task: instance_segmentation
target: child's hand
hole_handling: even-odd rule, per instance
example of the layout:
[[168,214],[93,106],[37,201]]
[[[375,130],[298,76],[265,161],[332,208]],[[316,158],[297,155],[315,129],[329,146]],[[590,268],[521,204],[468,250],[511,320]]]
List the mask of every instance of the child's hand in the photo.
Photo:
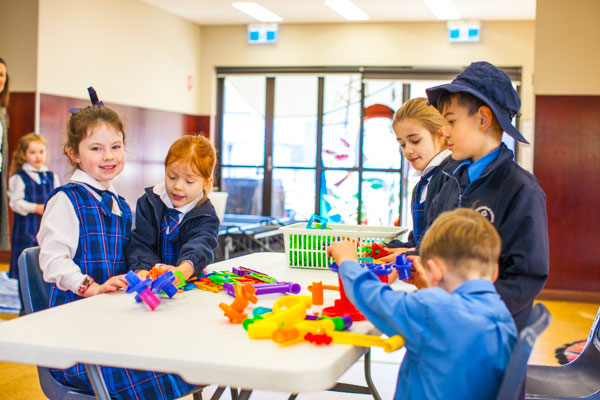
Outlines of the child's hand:
[[420,256],[408,256],[407,259],[413,262],[413,268],[411,268],[411,277],[404,281],[414,285],[419,289],[430,287],[431,283],[425,270],[421,263]]
[[142,281],[150,277],[150,273],[148,270],[140,269],[142,270],[137,270],[136,273],[138,276]]
[[[163,264],[157,267],[162,271],[165,272],[170,270],[174,272],[180,271],[183,277],[186,281],[193,275],[194,271],[193,265],[189,261],[183,261],[179,266],[175,266]],[[178,277],[176,275],[176,279],[173,283],[176,287],[181,283]]]
[[90,297],[98,294],[112,292],[116,291],[120,289],[126,289],[128,286],[128,284],[123,273],[122,275],[117,275],[110,278],[107,281],[100,285],[95,282],[84,292],[84,297]]
[[[403,254],[410,250],[409,248],[392,248],[384,247],[384,250],[390,253],[386,256],[380,258],[379,261],[381,261],[385,263],[394,263],[396,260],[396,256]],[[397,279],[397,274],[396,277]]]
[[332,243],[327,249],[327,255],[334,258],[334,260],[338,266],[344,261],[352,260],[358,262],[358,258],[357,253],[356,244],[350,241],[346,240],[343,240]]
[[43,215],[44,207],[44,205],[42,204],[36,204],[34,211],[34,213],[41,215]]

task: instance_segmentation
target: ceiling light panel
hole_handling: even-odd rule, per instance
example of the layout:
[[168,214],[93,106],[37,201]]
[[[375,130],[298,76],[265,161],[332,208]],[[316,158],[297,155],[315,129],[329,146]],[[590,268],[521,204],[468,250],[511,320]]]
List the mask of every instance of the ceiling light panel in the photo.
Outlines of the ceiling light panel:
[[460,19],[461,16],[456,6],[452,0],[424,0],[425,3],[437,19],[444,20],[449,20]]
[[281,22],[282,18],[276,14],[269,10],[254,2],[234,2],[230,4],[235,8],[244,13],[259,21],[264,22]]
[[324,4],[347,20],[352,21],[362,21],[370,19],[368,15],[349,0],[325,0]]

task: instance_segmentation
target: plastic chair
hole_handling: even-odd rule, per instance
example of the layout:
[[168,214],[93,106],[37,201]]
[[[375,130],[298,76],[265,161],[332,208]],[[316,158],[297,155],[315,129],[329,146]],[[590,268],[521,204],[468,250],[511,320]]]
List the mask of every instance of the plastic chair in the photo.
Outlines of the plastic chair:
[[[49,302],[50,284],[43,280],[42,272],[39,266],[39,247],[33,247],[24,250],[21,254],[18,260],[19,276],[19,282],[23,297],[23,301],[26,315],[49,308]],[[55,379],[48,368],[38,366],[38,372],[40,385],[44,394],[51,400],[91,400],[96,399],[95,395],[70,386],[64,385]],[[201,388],[197,389],[187,394],[193,394],[194,400],[202,400]]]
[[590,332],[588,343],[581,354],[575,360],[565,365],[556,367],[532,365],[528,366],[527,373],[526,398],[531,400],[570,399],[600,400],[600,308]]
[[496,399],[499,400],[515,400],[520,398],[522,391],[527,369],[527,363],[535,341],[538,336],[545,330],[550,321],[550,314],[547,308],[541,303],[537,303],[534,307],[528,319],[526,327],[520,333],[516,344],[514,348]]

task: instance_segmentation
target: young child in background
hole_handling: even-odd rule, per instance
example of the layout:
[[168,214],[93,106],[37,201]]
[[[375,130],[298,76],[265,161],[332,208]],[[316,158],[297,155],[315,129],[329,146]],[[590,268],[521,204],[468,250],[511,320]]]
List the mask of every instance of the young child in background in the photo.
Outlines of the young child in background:
[[428,105],[426,98],[416,98],[407,101],[395,112],[392,126],[404,157],[413,167],[420,178],[419,182],[414,187],[411,202],[411,211],[413,223],[413,229],[405,243],[397,240],[389,242],[387,251],[393,254],[380,259],[385,262],[393,262],[396,255],[418,246],[427,226],[426,213],[431,200],[436,196],[441,186],[443,176],[441,172],[452,160],[450,151],[446,147],[446,123],[444,119],[435,107]]
[[508,75],[496,67],[486,62],[475,62],[468,67],[450,83],[426,90],[430,103],[436,106],[448,123],[447,140],[453,159],[462,161],[443,173],[448,177],[428,210],[427,220],[430,224],[442,212],[458,207],[470,207],[476,209],[494,225],[502,239],[502,250],[499,262],[499,276],[495,284],[498,292],[511,312],[519,331],[525,326],[535,298],[544,286],[549,272],[548,234],[545,195],[534,176],[519,166],[514,160],[514,154],[501,142],[503,131],[522,142],[528,143],[511,122],[520,109],[520,99]]
[[163,270],[181,271],[184,279],[200,275],[205,267],[213,261],[218,236],[219,222],[215,209],[207,196],[212,186],[216,155],[213,145],[205,137],[188,135],[180,138],[171,145],[165,160],[165,182],[145,189],[145,194],[138,199],[136,211],[135,227],[126,251],[128,268],[136,272],[143,279],[149,276],[151,268],[156,266]]
[[[46,204],[38,237],[40,245],[40,264],[45,280],[51,283],[50,305],[54,306],[103,293],[126,288],[127,284],[124,278],[127,268],[125,260],[125,248],[130,236],[132,217],[130,208],[123,198],[118,196],[111,182],[124,169],[124,132],[122,122],[114,111],[104,106],[95,105],[80,109],[71,115],[67,128],[67,141],[64,147],[65,153],[75,169],[70,182],[54,190]],[[193,388],[177,375],[108,367],[101,367],[103,378],[112,397],[128,399],[170,399],[182,397]],[[92,392],[92,386],[83,365],[77,364],[65,370],[51,369],[54,376],[62,383]]]
[[421,264],[415,259],[416,277],[423,289],[410,293],[396,291],[379,280],[375,274],[361,267],[357,262],[356,246],[349,241],[334,242],[327,250],[338,265],[345,292],[351,302],[380,330],[388,336],[400,335],[405,339],[406,352],[398,377],[395,399],[469,399],[478,400],[495,399],[517,338],[516,328],[509,312],[496,291],[492,282],[497,275],[501,244],[499,235],[491,224],[476,211],[469,209],[458,209],[440,215],[424,235],[420,248]]
[[18,280],[18,258],[24,249],[38,245],[36,236],[39,230],[44,204],[54,188],[60,186],[60,181],[57,175],[49,171],[46,165],[47,159],[47,142],[41,135],[30,133],[21,137],[17,148],[13,154],[11,162],[8,196],[10,209],[14,212],[10,268],[9,276]]

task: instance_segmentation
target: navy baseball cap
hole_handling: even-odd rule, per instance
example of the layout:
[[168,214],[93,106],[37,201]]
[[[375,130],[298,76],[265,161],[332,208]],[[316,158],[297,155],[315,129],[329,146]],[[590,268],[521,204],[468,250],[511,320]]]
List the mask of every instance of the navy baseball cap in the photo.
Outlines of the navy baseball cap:
[[503,131],[519,141],[525,143],[529,143],[519,131],[511,122],[518,112],[521,104],[518,94],[513,87],[509,76],[503,71],[488,62],[474,62],[469,66],[450,83],[426,89],[427,96],[430,104],[436,106],[438,98],[443,91],[454,93],[465,92],[470,94],[484,102],[492,111]]

